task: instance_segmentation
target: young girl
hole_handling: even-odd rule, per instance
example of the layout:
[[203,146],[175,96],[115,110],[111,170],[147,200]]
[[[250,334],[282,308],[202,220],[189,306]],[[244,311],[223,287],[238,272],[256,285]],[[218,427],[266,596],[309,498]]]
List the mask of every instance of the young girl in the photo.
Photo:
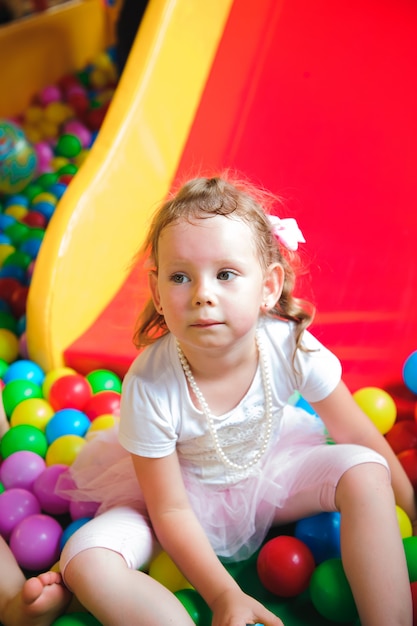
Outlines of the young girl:
[[[124,381],[119,439],[130,453],[138,484],[130,471],[130,459],[114,448],[108,432],[85,447],[72,471],[80,488],[86,483],[82,497],[96,499],[100,492],[102,504],[98,516],[75,533],[64,548],[60,567],[66,582],[80,600],[105,626],[140,624],[148,626],[191,625],[192,621],[172,594],[140,570],[161,545],[213,610],[213,626],[282,625],[282,621],[242,591],[217,558],[236,560],[250,556],[260,545],[270,527],[325,511],[341,511],[342,561],[355,598],[362,626],[412,626],[412,610],[408,573],[395,510],[395,499],[414,522],[417,518],[413,490],[396,457],[370,420],[362,413],[342,381],[339,361],[306,330],[312,318],[311,309],[293,295],[295,276],[291,265],[298,242],[304,240],[295,222],[269,216],[263,197],[239,182],[229,182],[224,178],[201,178],[190,181],[155,214],[145,246],[149,259],[149,281],[152,297],[143,314],[137,333],[137,345],[145,348],[132,365]],[[312,405],[321,420],[287,404],[295,389]],[[101,464],[103,473],[92,482],[87,449]],[[327,432],[337,445],[327,446]]]

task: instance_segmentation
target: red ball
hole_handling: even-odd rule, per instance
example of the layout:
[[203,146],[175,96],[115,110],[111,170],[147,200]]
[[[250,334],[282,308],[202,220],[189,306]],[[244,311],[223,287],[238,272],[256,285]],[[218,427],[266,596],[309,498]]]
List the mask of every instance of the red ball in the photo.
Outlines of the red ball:
[[79,374],[70,374],[59,378],[53,383],[50,389],[48,400],[54,410],[57,411],[67,408],[73,408],[83,411],[84,407],[90,399],[92,395],[92,390],[90,385],[86,378]]
[[417,626],[417,582],[411,582],[412,603],[413,605],[413,626]]
[[386,435],[386,439],[395,453],[396,454],[408,449],[417,448],[417,424],[412,420],[404,420],[394,424],[390,431]]
[[414,488],[414,490],[417,490],[417,449],[413,449],[405,450],[401,452],[397,455],[400,462],[403,468]]
[[113,414],[111,415],[120,416],[120,400],[121,396],[120,393],[109,390],[107,391],[102,391],[92,396],[86,404],[83,409],[91,421],[102,415]]
[[295,537],[282,535],[268,541],[260,550],[257,561],[257,570],[260,581],[266,589],[275,595],[282,597],[294,597],[307,589],[315,567],[314,557],[308,546]]

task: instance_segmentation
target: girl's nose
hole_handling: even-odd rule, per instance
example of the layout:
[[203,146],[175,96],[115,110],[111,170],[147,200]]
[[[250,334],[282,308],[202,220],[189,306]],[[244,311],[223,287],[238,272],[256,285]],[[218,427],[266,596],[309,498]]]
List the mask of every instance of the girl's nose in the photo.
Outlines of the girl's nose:
[[201,281],[196,286],[193,296],[193,306],[198,306],[196,307],[208,305],[210,306],[213,305],[215,300],[213,292],[205,282]]

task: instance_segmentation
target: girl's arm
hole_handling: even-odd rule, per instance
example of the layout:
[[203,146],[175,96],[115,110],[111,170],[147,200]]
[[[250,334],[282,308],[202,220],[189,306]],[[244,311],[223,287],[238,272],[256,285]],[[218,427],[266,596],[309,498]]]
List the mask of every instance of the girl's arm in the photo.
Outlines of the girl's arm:
[[397,503],[408,515],[413,524],[417,522],[417,509],[415,496],[413,488],[400,462],[385,438],[378,430],[371,420],[362,410],[355,401],[345,384],[341,381],[334,391],[322,401],[310,404],[323,421],[332,439],[337,443],[352,443],[362,445],[373,449],[385,457],[390,467],[391,473],[391,480]]
[[282,626],[282,621],[256,601],[245,594],[223,566],[215,554],[200,524],[191,509],[184,485],[176,452],[166,457],[154,459],[132,455],[134,466],[145,500],[148,512],[156,535],[160,543],[177,565],[183,574],[202,596],[213,611],[213,626],[225,626],[232,623],[238,626],[259,622],[267,626]]

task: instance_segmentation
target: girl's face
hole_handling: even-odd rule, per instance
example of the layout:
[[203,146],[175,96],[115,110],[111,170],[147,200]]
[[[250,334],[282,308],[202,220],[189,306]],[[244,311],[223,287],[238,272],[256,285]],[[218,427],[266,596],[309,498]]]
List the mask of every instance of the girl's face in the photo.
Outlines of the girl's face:
[[197,219],[191,222],[184,220],[171,224],[161,232],[158,248],[159,264],[157,271],[151,275],[150,284],[156,310],[164,316],[167,327],[174,334],[184,347],[210,349],[224,349],[239,342],[252,341],[260,312],[273,306],[281,293],[283,278],[283,270],[277,263],[264,272],[257,255],[253,232],[247,224],[238,219],[221,216],[206,219]]

